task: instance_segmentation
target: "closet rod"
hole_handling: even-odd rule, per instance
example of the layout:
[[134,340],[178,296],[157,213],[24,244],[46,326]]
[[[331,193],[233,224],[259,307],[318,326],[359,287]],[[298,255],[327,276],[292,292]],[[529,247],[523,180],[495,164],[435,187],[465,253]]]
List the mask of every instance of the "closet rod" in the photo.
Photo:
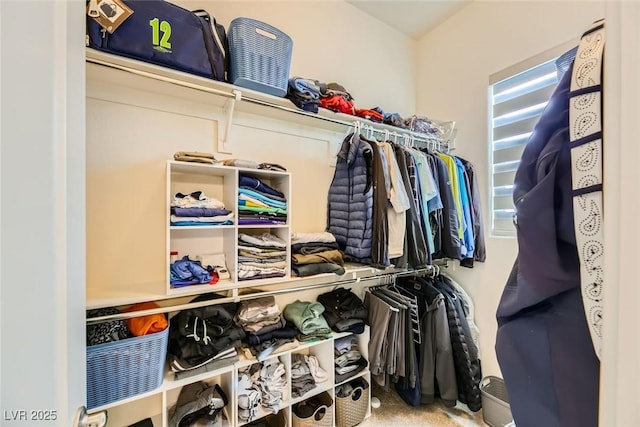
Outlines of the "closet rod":
[[218,304],[233,302],[235,301],[235,297],[225,297],[211,300],[192,302],[176,305],[136,311],[119,313],[111,315],[98,316],[89,318],[86,319],[86,324],[91,325],[101,323],[106,321],[121,320],[155,314],[161,314],[186,309],[203,307]]
[[259,105],[264,106],[299,115],[348,127],[355,127],[356,123],[360,123],[361,128],[367,127],[376,132],[383,133],[387,132],[391,134],[396,134],[399,136],[407,135],[417,141],[426,142],[434,142],[438,144],[446,144],[449,146],[450,141],[437,138],[389,125],[359,121],[354,122],[307,112],[296,108],[278,104],[274,104],[269,102],[243,93],[242,100]]
[[252,293],[233,297],[226,297],[203,301],[191,302],[182,304],[130,312],[126,312],[109,315],[99,316],[86,319],[86,324],[89,325],[101,323],[106,321],[121,320],[137,317],[155,314],[162,314],[181,310],[231,302],[235,302],[267,296],[272,296],[328,287],[334,287],[372,280],[392,280],[396,275],[418,274],[424,271],[428,271],[433,268],[429,266],[422,269],[384,273],[350,279],[324,283]]
[[182,304],[130,312],[126,312],[89,318],[86,319],[87,325],[95,324],[115,320],[121,320],[148,315],[155,314],[167,313],[175,311],[231,302],[235,302],[263,297],[290,293],[326,287],[331,287],[354,283],[364,280],[371,280],[381,276],[373,276],[364,277],[340,281],[288,288],[240,295],[236,297],[228,297],[196,302],[191,302]]

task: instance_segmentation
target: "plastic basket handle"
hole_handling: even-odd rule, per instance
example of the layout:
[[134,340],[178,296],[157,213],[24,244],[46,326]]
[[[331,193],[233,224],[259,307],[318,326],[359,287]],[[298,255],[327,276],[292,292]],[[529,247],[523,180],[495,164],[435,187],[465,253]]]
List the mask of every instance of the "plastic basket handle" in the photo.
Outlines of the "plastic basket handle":
[[277,38],[276,34],[271,33],[260,28],[255,28],[256,33],[268,38],[275,40],[277,39]]
[[326,405],[320,405],[314,412],[313,417],[315,421],[320,421],[323,419],[327,412],[328,408]]

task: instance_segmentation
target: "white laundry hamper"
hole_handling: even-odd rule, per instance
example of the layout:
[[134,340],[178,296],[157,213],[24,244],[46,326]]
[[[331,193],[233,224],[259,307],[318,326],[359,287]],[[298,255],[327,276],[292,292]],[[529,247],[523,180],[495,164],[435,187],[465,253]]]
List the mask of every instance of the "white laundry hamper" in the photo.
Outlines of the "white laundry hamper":
[[482,402],[483,418],[485,423],[492,427],[502,427],[513,426],[513,419],[510,408],[509,399],[507,392],[506,386],[503,379],[493,376],[486,376],[481,381],[480,386]]

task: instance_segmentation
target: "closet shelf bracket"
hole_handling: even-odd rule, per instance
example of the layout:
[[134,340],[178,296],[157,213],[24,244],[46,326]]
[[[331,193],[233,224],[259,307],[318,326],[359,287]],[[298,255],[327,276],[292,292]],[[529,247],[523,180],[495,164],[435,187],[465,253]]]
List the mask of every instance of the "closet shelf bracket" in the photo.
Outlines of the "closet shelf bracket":
[[233,93],[233,97],[228,98],[225,102],[223,109],[225,116],[225,130],[222,136],[218,133],[218,137],[215,151],[219,153],[232,154],[232,152],[228,150],[227,145],[230,139],[231,128],[233,123],[233,114],[234,116],[236,102],[242,100],[242,92],[235,89],[231,92]]

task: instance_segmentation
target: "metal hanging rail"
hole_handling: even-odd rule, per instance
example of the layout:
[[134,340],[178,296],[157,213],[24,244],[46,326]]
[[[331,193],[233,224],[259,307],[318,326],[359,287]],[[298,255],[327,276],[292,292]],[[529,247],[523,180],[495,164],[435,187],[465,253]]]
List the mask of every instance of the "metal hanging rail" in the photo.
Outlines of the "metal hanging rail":
[[[235,296],[218,298],[204,301],[192,302],[150,309],[93,317],[86,319],[86,324],[89,325],[116,320],[121,320],[155,314],[163,314],[182,310],[232,302],[236,302],[268,296],[272,296],[304,291],[322,288],[342,286],[361,282],[374,280],[380,283],[392,283],[396,277],[410,275],[415,275],[432,271],[434,266],[428,266],[424,268],[413,270],[406,270],[387,272],[349,279],[327,282],[316,284],[284,288],[257,292]],[[279,283],[272,283],[265,286],[277,286]]]
[[229,139],[233,117],[238,102],[245,102],[270,108],[323,122],[331,123],[347,127],[352,127],[386,135],[388,139],[404,140],[408,146],[416,142],[426,144],[430,148],[444,152],[454,150],[455,133],[448,139],[443,139],[387,124],[361,120],[353,119],[357,117],[322,109],[319,113],[313,113],[298,109],[291,104],[285,106],[283,98],[278,98],[263,94],[225,83],[128,58],[122,57],[88,48],[86,56],[87,62],[122,71],[147,78],[223,97],[228,99],[224,108],[226,119],[225,133],[220,139],[220,152],[229,153],[225,148],[225,144]]

